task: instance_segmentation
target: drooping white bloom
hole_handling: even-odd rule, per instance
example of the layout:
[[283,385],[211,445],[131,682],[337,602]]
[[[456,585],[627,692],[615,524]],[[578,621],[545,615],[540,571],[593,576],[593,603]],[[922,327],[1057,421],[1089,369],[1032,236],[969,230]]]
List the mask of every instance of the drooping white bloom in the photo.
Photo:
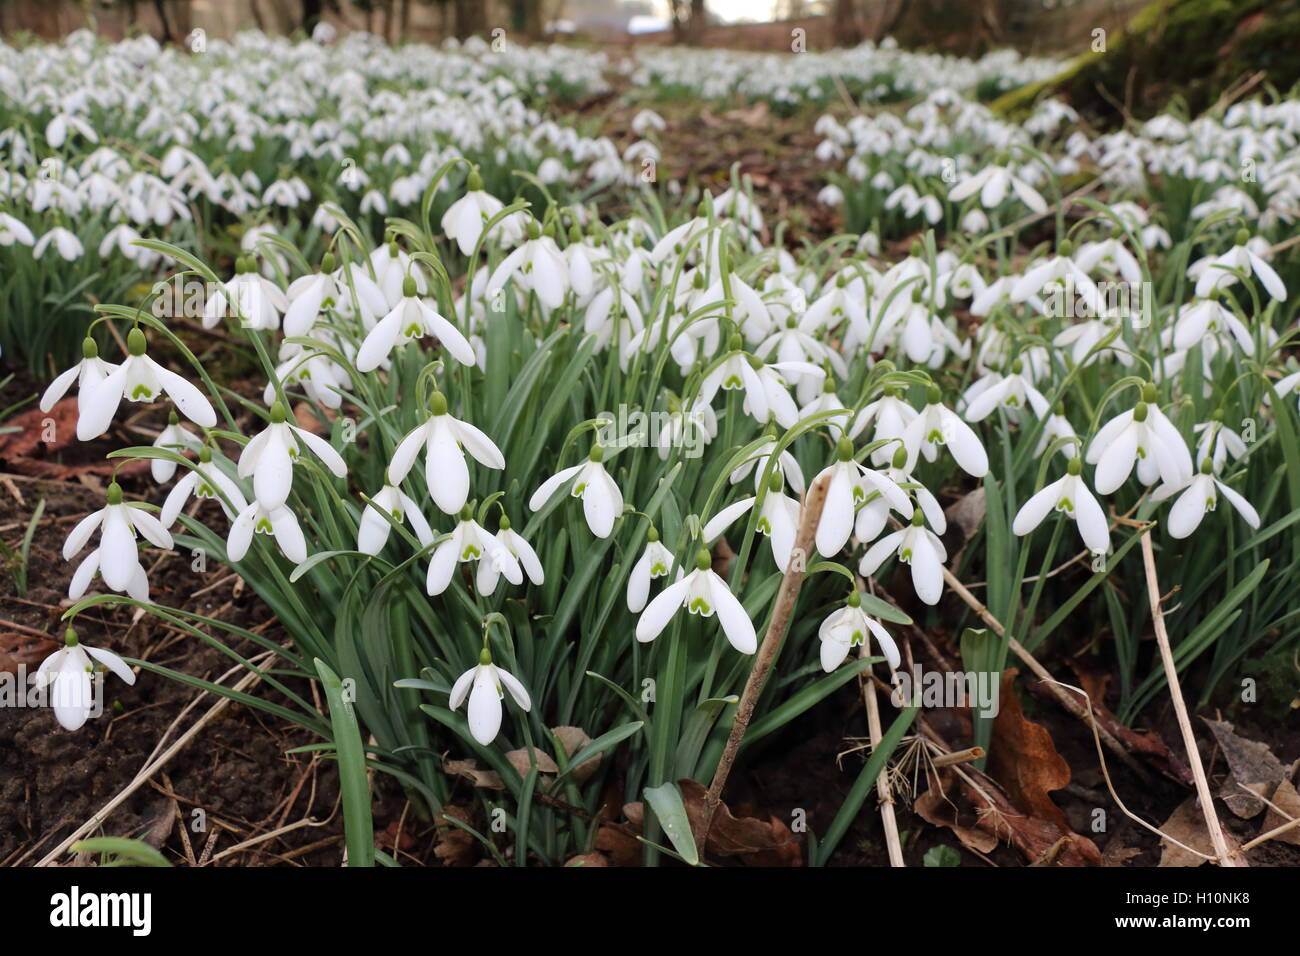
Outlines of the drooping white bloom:
[[299,441],[305,444],[335,476],[341,478],[346,476],[347,468],[341,456],[328,441],[302,428],[287,422],[283,405],[277,401],[271,406],[268,425],[248,442],[240,456],[238,464],[239,478],[253,477],[255,498],[268,512],[278,508],[287,501],[293,482],[293,466],[300,453]]
[[824,670],[828,673],[834,670],[846,659],[852,648],[865,645],[869,634],[875,637],[880,648],[885,655],[891,669],[897,669],[902,662],[896,643],[882,625],[870,617],[861,609],[861,596],[854,590],[850,595],[845,606],[831,613],[819,626],[820,658]]
[[441,226],[448,239],[455,241],[464,255],[469,256],[473,251],[489,221],[504,209],[504,203],[483,190],[483,184],[477,170],[471,170],[467,183],[467,192],[447,209],[441,220]]
[[[1143,390],[1143,399],[1133,409],[1120,413],[1099,430],[1088,446],[1085,461],[1096,466],[1095,486],[1099,495],[1111,494],[1123,484],[1136,464],[1139,480],[1149,486],[1157,480],[1180,487],[1190,481],[1193,475],[1191,456],[1180,434],[1154,403],[1155,389],[1148,385]],[[1144,401],[1149,396],[1153,402]]]
[[896,555],[900,561],[910,565],[913,585],[918,597],[924,602],[931,605],[937,604],[942,594],[943,578],[942,567],[946,559],[946,550],[936,534],[924,526],[924,512],[917,508],[912,517],[912,523],[904,529],[892,533],[882,538],[870,547],[859,563],[859,572],[865,577],[871,576],[890,555]]
[[904,428],[902,439],[908,453],[908,462],[905,470],[909,473],[913,471],[919,455],[923,455],[928,462],[937,460],[938,446],[943,445],[949,450],[957,464],[974,478],[982,477],[988,473],[988,456],[978,436],[971,427],[954,412],[941,404],[939,389],[932,386],[928,392],[926,407]]
[[245,557],[250,547],[255,533],[272,536],[284,556],[298,565],[307,559],[306,541],[296,517],[288,507],[282,504],[273,508],[265,507],[255,499],[238,514],[232,524],[227,541],[227,556],[230,562],[237,563]]
[[[530,581],[535,585],[544,584],[544,571],[536,552],[526,539],[513,529],[509,520],[503,515],[500,521],[499,530],[496,536],[497,543],[517,560]],[[494,593],[503,571],[496,562],[491,560],[479,560],[476,581],[478,593],[485,596]]]
[[1076,522],[1079,533],[1087,548],[1095,555],[1105,554],[1110,548],[1108,524],[1104,511],[1087,487],[1081,475],[1082,462],[1077,456],[1071,458],[1066,475],[1049,484],[1035,494],[1022,505],[1013,522],[1012,531],[1019,536],[1025,536],[1038,527],[1053,510],[1063,513]]
[[529,509],[539,511],[568,481],[573,480],[570,496],[583,500],[584,514],[589,528],[596,537],[607,538],[612,531],[615,520],[622,515],[624,504],[620,489],[604,467],[602,446],[597,444],[592,447],[587,461],[561,470],[542,483],[529,499]]
[[700,399],[710,404],[718,391],[743,389],[745,394],[745,410],[762,426],[771,418],[784,428],[790,428],[799,421],[799,409],[787,388],[782,372],[820,376],[822,371],[818,366],[803,362],[786,362],[767,365],[760,359],[737,349],[732,351],[708,373],[700,384]]
[[652,641],[663,631],[674,615],[684,607],[691,613],[707,618],[716,615],[728,641],[739,653],[752,654],[757,650],[757,636],[753,624],[741,603],[732,593],[726,582],[711,569],[711,559],[708,551],[702,549],[697,556],[696,569],[667,587],[646,606],[637,623],[635,634],[637,640],[643,643]]
[[1027,375],[1022,372],[1022,364],[1017,360],[1013,365],[1012,374],[1002,377],[988,386],[971,399],[965,411],[965,419],[970,422],[980,422],[1000,406],[1017,410],[1029,406],[1038,417],[1047,414],[1050,406],[1047,400],[1034,386]]
[[[907,472],[907,452],[903,445],[896,449],[890,467],[883,473],[902,490],[915,497],[917,505],[921,508],[931,528],[940,535],[946,532],[947,523],[945,514],[934,495]],[[892,506],[889,500],[882,495],[873,495],[859,509],[855,518],[854,533],[860,543],[867,543],[875,540],[885,528]],[[908,514],[899,514],[904,520]]]
[[430,416],[425,422],[407,434],[398,446],[388,469],[389,480],[396,484],[401,482],[410,471],[421,448],[426,452],[425,470],[426,484],[431,498],[446,515],[458,514],[469,499],[470,477],[465,451],[485,467],[497,470],[505,468],[504,456],[492,440],[474,425],[449,415],[445,396],[436,391],[430,399]]
[[1287,289],[1275,270],[1247,244],[1247,236],[1239,233],[1237,244],[1227,252],[1208,261],[1199,269],[1195,292],[1198,297],[1206,297],[1216,290],[1229,287],[1239,281],[1237,272],[1253,273],[1272,297],[1280,302],[1287,299]]
[[358,350],[356,361],[357,370],[363,372],[373,371],[387,359],[393,348],[402,346],[413,340],[429,337],[437,338],[441,344],[457,361],[468,366],[474,365],[476,358],[474,349],[459,330],[424,300],[418,297],[416,280],[410,276],[404,279],[402,299],[369,332]]
[[150,403],[164,393],[173,401],[180,412],[196,424],[205,428],[215,427],[217,421],[215,410],[200,390],[179,375],[163,367],[145,354],[147,343],[143,332],[135,327],[127,336],[128,355],[124,362],[91,389],[83,392],[79,399],[78,440],[88,441],[106,432],[122,400]]
[[[738,483],[753,471],[756,492],[762,485],[763,479],[770,458],[777,445],[777,437],[773,434],[769,434],[764,442],[758,448],[753,457],[743,462],[731,472],[729,479],[732,484]],[[805,488],[804,478],[798,462],[788,450],[784,450],[778,455],[775,471],[784,476],[794,494],[801,495]]]
[[527,713],[531,707],[530,698],[522,683],[510,673],[492,663],[491,655],[485,646],[480,657],[480,663],[462,674],[453,685],[448,704],[451,710],[457,710],[468,696],[469,702],[467,713],[470,731],[475,740],[483,746],[490,744],[497,736],[502,720],[503,685],[508,690],[518,706]]
[[[179,453],[184,450],[194,451],[202,447],[202,440],[192,432],[180,425],[178,417],[173,411],[169,416],[169,423],[159,433],[153,443],[153,447],[165,449]],[[152,478],[161,484],[171,480],[177,470],[177,462],[166,459],[156,458],[150,462]]]
[[[451,534],[436,546],[432,554],[426,582],[427,593],[432,596],[443,593],[450,584],[457,564],[475,561],[480,562],[479,581],[496,587],[496,574],[503,574],[511,584],[522,584],[523,572],[518,559],[495,537],[475,521],[467,505],[462,511],[459,519]],[[481,564],[489,561],[494,567],[494,572],[490,579],[484,579]]]
[[1226,463],[1229,456],[1238,459],[1244,457],[1247,453],[1246,443],[1238,433],[1223,423],[1221,413],[1217,413],[1211,421],[1193,426],[1193,433],[1197,435],[1195,457],[1197,468],[1201,467],[1207,458],[1212,460],[1214,473],[1218,474]]
[[136,540],[138,534],[157,547],[169,550],[173,547],[173,541],[165,526],[139,503],[124,503],[121,486],[112,481],[107,490],[107,503],[104,508],[85,517],[74,527],[65,541],[62,552],[65,560],[71,560],[88,542],[95,531],[100,529],[100,546],[83,560],[74,573],[68,595],[75,600],[83,595],[97,571],[107,587],[115,591],[128,594],[138,601],[148,602],[148,583],[145,571],[139,561]]
[[92,676],[97,662],[131,686],[135,683],[135,673],[116,653],[80,643],[74,630],[70,626],[65,633],[65,645],[46,658],[39,667],[34,678],[36,686],[50,688],[49,699],[58,723],[67,730],[74,731],[83,726],[94,708]]
[[905,517],[912,518],[913,506],[907,495],[886,475],[861,465],[853,459],[853,442],[842,438],[837,445],[837,462],[829,466],[814,479],[814,484],[824,475],[830,476],[825,504],[816,534],[816,547],[824,557],[832,557],[840,552],[853,532],[856,508],[865,502],[872,492],[880,494],[894,509]]
[[[760,507],[756,530],[768,538],[774,560],[782,574],[786,571],[793,553],[801,511],[800,501],[783,494],[784,480],[778,472],[771,475],[769,487]],[[743,499],[723,509],[704,525],[702,536],[706,544],[712,543],[732,524],[751,510],[758,498],[755,496]]]
[[567,264],[564,255],[550,236],[542,235],[536,223],[529,223],[529,237],[503,260],[492,274],[487,287],[488,299],[495,298],[509,280],[513,279],[517,286],[535,293],[539,302],[548,309],[559,308],[569,287]]
[[279,327],[280,317],[288,308],[288,301],[283,291],[271,281],[257,272],[254,258],[249,254],[237,259],[236,275],[205,301],[201,324],[206,328],[213,328],[228,315],[239,319],[243,327],[271,332]]
[[336,269],[336,261],[333,253],[325,253],[319,272],[302,276],[290,284],[286,293],[288,308],[284,313],[283,328],[286,336],[295,337],[305,336],[313,327],[324,310],[332,309],[350,310],[353,306],[353,290],[356,295],[356,301],[365,316],[379,317],[389,311],[384,293],[361,265],[353,262],[349,268]]
[[357,551],[377,556],[385,546],[393,526],[384,516],[386,512],[397,524],[408,519],[421,546],[426,547],[434,541],[434,532],[413,500],[393,484],[387,484],[367,502],[359,523]]
[[212,499],[218,501],[228,518],[233,521],[247,506],[247,502],[239,486],[212,462],[212,449],[204,445],[199,454],[199,462],[173,486],[162,507],[159,520],[164,527],[170,529],[191,496],[200,499]]
[[1218,497],[1220,492],[1253,530],[1260,527],[1260,519],[1257,510],[1239,493],[1227,486],[1213,471],[1212,459],[1203,460],[1198,473],[1182,488],[1170,485],[1161,485],[1152,495],[1152,500],[1163,501],[1182,491],[1170,511],[1167,523],[1168,532],[1175,538],[1180,539],[1188,537],[1198,528],[1206,513],[1216,509]]
[[63,227],[56,227],[43,235],[35,244],[32,250],[33,257],[39,259],[52,244],[60,257],[69,262],[77,261],[84,253],[84,248],[81,242],[74,233]]
[[[866,428],[874,423],[874,429],[870,437],[872,443],[880,441],[899,440],[903,438],[907,426],[917,418],[918,413],[899,396],[897,389],[887,388],[880,398],[866,405],[858,414],[848,432],[848,438],[856,439]],[[890,445],[882,445],[871,452],[871,460],[874,465],[881,466],[891,461],[894,453]]]
[[97,345],[94,339],[88,337],[82,341],[83,360],[61,373],[54,379],[43,394],[39,404],[41,412],[49,412],[76,382],[78,390],[78,411],[81,411],[86,397],[118,367],[99,358]]
[[[644,551],[630,572],[627,585],[627,607],[633,613],[640,613],[645,607],[648,600],[651,581],[656,578],[668,576],[674,569],[674,559],[672,554],[660,540],[657,530],[652,527],[647,534],[647,541]],[[678,567],[676,577],[681,578],[682,572]]]
[[1037,214],[1047,211],[1047,203],[1035,189],[1004,166],[991,164],[979,172],[957,184],[948,192],[948,199],[953,202],[960,202],[978,193],[982,205],[989,210],[1001,204],[1010,187],[1021,201]]

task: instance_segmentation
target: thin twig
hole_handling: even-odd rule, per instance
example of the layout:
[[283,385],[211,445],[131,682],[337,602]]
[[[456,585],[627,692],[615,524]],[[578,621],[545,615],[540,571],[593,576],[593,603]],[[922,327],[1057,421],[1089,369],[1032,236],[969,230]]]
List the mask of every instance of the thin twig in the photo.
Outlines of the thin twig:
[[812,552],[817,527],[820,521],[829,485],[829,476],[821,476],[809,489],[805,497],[800,525],[794,549],[778,594],[773,614],[743,691],[723,754],[706,795],[702,814],[695,828],[695,845],[703,851],[722,792],[739,750],[768,673],[781,645],[806,572],[807,559]]
[[[905,867],[900,836],[897,824],[891,787],[888,777],[889,769],[883,765],[876,781],[882,820],[891,867]],[[879,746],[883,736],[876,690],[870,679],[872,667],[868,667],[867,675],[859,675],[867,716],[868,730],[873,751]],[[867,646],[865,641],[860,649],[861,656],[867,656]]]
[[1161,606],[1161,598],[1149,528],[1142,533],[1141,544],[1149,600],[1155,633],[1172,701],[1193,775],[1200,805],[1219,864],[1234,867],[1239,864],[1231,857],[1213,804],[1213,800],[1180,685]]

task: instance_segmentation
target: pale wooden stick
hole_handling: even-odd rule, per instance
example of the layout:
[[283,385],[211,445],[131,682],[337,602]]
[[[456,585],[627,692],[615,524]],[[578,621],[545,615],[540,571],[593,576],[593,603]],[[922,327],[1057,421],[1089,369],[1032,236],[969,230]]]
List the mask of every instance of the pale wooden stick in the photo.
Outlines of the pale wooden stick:
[[1155,633],[1173,704],[1194,779],[1200,805],[1219,864],[1223,866],[1235,867],[1239,864],[1230,854],[1215,810],[1207,779],[1180,686],[1161,606],[1161,598],[1155,565],[1154,553],[1149,528],[1142,532],[1141,545],[1149,600]]
[[721,794],[739,750],[768,673],[782,642],[806,572],[807,561],[813,550],[816,530],[822,514],[829,485],[829,476],[821,476],[807,491],[803,506],[801,521],[794,549],[780,588],[771,621],[761,644],[738,705],[726,746],[706,795],[702,814],[695,828],[695,841],[702,857],[715,812],[721,800]]
[[[891,867],[905,867],[890,783],[888,777],[888,767],[882,767],[877,780],[877,790],[879,797],[882,820]],[[867,680],[862,680],[861,685],[868,721],[868,730],[873,750],[881,744],[882,732],[879,708],[875,687],[870,678],[873,668],[869,668]],[[867,646],[865,641],[860,649],[861,656],[868,656]]]

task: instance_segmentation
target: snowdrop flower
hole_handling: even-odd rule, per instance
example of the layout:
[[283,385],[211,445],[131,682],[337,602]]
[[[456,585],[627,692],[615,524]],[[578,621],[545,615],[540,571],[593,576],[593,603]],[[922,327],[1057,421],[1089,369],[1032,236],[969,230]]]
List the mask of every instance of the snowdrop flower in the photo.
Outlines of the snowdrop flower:
[[916,509],[912,516],[912,523],[904,529],[887,535],[870,547],[859,563],[859,571],[865,577],[872,576],[889,556],[896,554],[899,560],[910,565],[913,585],[918,597],[924,602],[931,605],[937,604],[942,593],[943,580],[942,567],[946,559],[946,551],[939,537],[924,526],[924,515],[922,509]]
[[469,698],[467,713],[471,734],[480,745],[487,746],[497,737],[502,720],[503,685],[521,709],[527,713],[531,707],[531,701],[525,688],[513,675],[492,663],[490,651],[484,646],[479,664],[462,674],[453,685],[449,699],[449,708],[455,711]]
[[83,360],[61,373],[54,379],[43,394],[38,407],[43,412],[49,412],[76,381],[78,391],[78,408],[79,414],[87,397],[99,383],[103,382],[118,366],[99,359],[97,344],[93,338],[88,337],[83,340],[82,348]]
[[1046,399],[1033,385],[1023,371],[1023,363],[1017,359],[1013,364],[1012,374],[1000,378],[971,398],[963,416],[969,422],[980,422],[999,407],[1019,410],[1029,406],[1038,417],[1046,415],[1051,407]]
[[[159,434],[153,443],[153,447],[166,449],[174,451],[199,449],[202,445],[201,439],[192,432],[180,425],[178,417],[173,410],[169,415],[169,423]],[[170,481],[176,472],[177,462],[166,459],[156,458],[150,462],[151,473],[155,481],[161,484]]]
[[293,282],[287,290],[288,307],[284,315],[283,328],[286,336],[295,337],[305,336],[315,324],[323,310],[350,307],[352,303],[352,293],[355,288],[357,300],[364,312],[377,317],[388,312],[387,301],[381,289],[366,273],[364,268],[354,262],[351,269],[336,271],[336,259],[332,253],[325,253],[319,272],[303,276]]
[[[743,462],[732,471],[729,478],[731,484],[737,484],[753,471],[756,491],[761,487],[770,457],[777,445],[777,438],[774,431],[769,430],[769,434],[758,448],[753,457]],[[802,495],[805,489],[805,483],[801,469],[797,461],[789,451],[785,450],[778,455],[775,473],[782,474],[796,495]]]
[[[471,509],[467,505],[461,510],[458,522],[452,532],[437,545],[432,554],[426,582],[426,591],[431,597],[443,593],[450,584],[458,563],[479,562],[479,584],[490,583],[495,590],[497,574],[503,574],[511,584],[522,584],[523,573],[519,560],[495,537],[474,520]],[[483,563],[492,565],[492,575],[484,576]]]
[[369,372],[379,367],[388,357],[393,348],[404,345],[413,340],[428,337],[435,337],[456,360],[467,366],[474,366],[476,359],[474,349],[457,328],[417,295],[417,282],[412,276],[404,278],[402,299],[367,335],[357,352],[356,367],[358,371]]
[[237,260],[236,275],[204,302],[202,323],[205,328],[213,328],[227,315],[240,318],[243,327],[271,332],[279,327],[280,317],[288,307],[288,301],[279,287],[256,271],[256,264],[252,256],[244,255]]
[[896,644],[884,627],[861,610],[861,597],[856,588],[849,596],[845,606],[830,614],[819,627],[820,657],[824,671],[828,673],[836,669],[848,656],[852,648],[866,645],[868,634],[873,635],[887,659],[891,669],[897,669],[901,663],[901,657]]
[[1012,531],[1019,536],[1024,536],[1035,530],[1053,510],[1063,513],[1076,522],[1079,533],[1087,548],[1095,555],[1103,555],[1110,549],[1108,523],[1103,510],[1085,484],[1081,475],[1083,462],[1076,456],[1070,459],[1066,475],[1049,484],[1028,499],[1018,512],[1013,522]]
[[1098,493],[1104,495],[1112,494],[1124,483],[1136,464],[1139,481],[1148,486],[1158,479],[1180,488],[1194,476],[1191,457],[1181,436],[1155,403],[1155,387],[1148,383],[1143,389],[1141,399],[1134,408],[1116,416],[1100,429],[1089,444],[1085,458],[1088,463],[1096,466],[1095,486]]
[[1250,331],[1238,318],[1234,312],[1223,304],[1217,288],[1210,291],[1210,298],[1198,299],[1179,308],[1173,328],[1173,347],[1180,351],[1186,351],[1198,344],[1209,334],[1221,335],[1224,331],[1228,331],[1246,356],[1254,356],[1255,344]]
[[[915,496],[916,502],[924,513],[931,528],[940,535],[946,532],[946,517],[937,500],[930,491],[914,479],[906,469],[908,456],[905,446],[900,444],[895,450],[890,467],[883,473],[901,489]],[[888,499],[881,496],[875,496],[867,500],[857,512],[854,528],[854,533],[860,543],[867,543],[875,540],[885,528],[892,506]],[[900,516],[906,519],[906,513]]]
[[[1182,492],[1170,511],[1167,525],[1169,532],[1174,538],[1181,539],[1188,537],[1197,529],[1207,512],[1215,510],[1219,492],[1223,495],[1252,529],[1259,529],[1260,519],[1257,511],[1242,495],[1230,488],[1214,474],[1212,460],[1208,458],[1202,461],[1199,472],[1181,488]],[[1179,492],[1180,486],[1162,485],[1152,495],[1152,500],[1162,501]]]
[[16,243],[30,247],[34,245],[35,239],[33,233],[24,223],[7,213],[0,213],[0,247],[10,247]]
[[[672,554],[661,541],[657,530],[652,526],[647,533],[647,541],[644,551],[630,572],[627,587],[627,607],[633,613],[640,613],[645,607],[648,600],[651,581],[656,578],[668,576],[674,569],[674,559]],[[682,576],[681,570],[677,568],[677,578]]]
[[[890,387],[885,389],[881,397],[865,406],[857,415],[848,433],[848,437],[855,439],[874,422],[875,426],[871,436],[871,443],[902,439],[907,426],[917,418],[918,412],[900,398],[898,389]],[[888,445],[883,445],[870,453],[873,465],[880,466],[892,461],[893,452]]]
[[[783,494],[784,480],[779,473],[774,472],[770,477],[768,491],[763,497],[756,528],[760,534],[768,537],[774,560],[781,572],[786,572],[794,547],[801,511],[800,501]],[[720,536],[725,529],[751,510],[759,497],[755,496],[738,501],[723,509],[704,525],[702,536],[706,544],[710,544]]]
[[81,644],[74,629],[69,627],[65,633],[65,642],[63,647],[46,658],[39,667],[34,678],[36,687],[50,687],[50,701],[57,721],[65,729],[74,731],[83,726],[94,708],[92,685],[92,674],[97,662],[130,685],[135,684],[135,673],[118,655],[110,651]]
[[469,499],[470,477],[465,452],[486,467],[497,470],[505,469],[505,461],[501,451],[487,435],[470,423],[455,418],[449,414],[446,398],[441,392],[434,392],[429,403],[430,415],[426,422],[409,432],[398,445],[388,469],[389,481],[399,484],[410,471],[422,446],[426,451],[425,474],[430,497],[444,514],[453,515],[459,513]]
[[1037,213],[1047,212],[1047,203],[1035,189],[1001,165],[991,164],[976,174],[967,178],[953,187],[948,194],[949,201],[960,202],[979,192],[981,205],[991,210],[1001,204],[1010,187],[1024,204]]
[[487,287],[487,298],[495,298],[509,280],[513,279],[519,287],[535,293],[540,303],[548,309],[558,308],[563,302],[569,285],[567,265],[564,256],[552,238],[542,234],[536,222],[529,222],[526,240],[503,260],[492,274]]
[[441,219],[441,226],[448,239],[456,242],[464,256],[468,256],[472,253],[489,221],[505,208],[501,201],[484,191],[482,179],[477,168],[472,168],[468,176],[465,195],[452,203]]
[[[502,514],[496,539],[499,544],[516,559],[531,582],[535,585],[544,584],[544,571],[535,550],[518,532],[514,531],[508,518]],[[480,560],[475,584],[479,594],[487,596],[495,592],[502,571],[494,560]]]
[[239,486],[221,470],[212,464],[211,447],[205,446],[200,451],[198,464],[179,480],[165,499],[160,515],[160,521],[164,528],[170,528],[175,522],[191,495],[198,499],[212,499],[218,501],[228,518],[233,521],[247,506],[247,502]]
[[1051,287],[1061,287],[1067,294],[1074,292],[1093,314],[1100,314],[1105,311],[1104,304],[1096,284],[1071,258],[1073,247],[1069,240],[1063,240],[1059,243],[1058,254],[1036,264],[1013,283],[1010,292],[1011,301],[1016,303],[1028,301]]
[[254,482],[254,497],[261,506],[270,512],[285,503],[291,490],[293,475],[293,465],[300,453],[298,439],[305,443],[335,476],[341,478],[346,476],[347,468],[342,458],[329,442],[318,436],[286,421],[285,409],[280,402],[271,405],[268,425],[248,442],[240,456],[238,464],[238,474],[240,478],[252,477]]
[[1279,301],[1285,301],[1287,297],[1286,287],[1272,267],[1247,245],[1248,237],[1244,230],[1238,233],[1236,245],[1223,255],[1210,259],[1198,276],[1195,290],[1197,297],[1206,297],[1214,290],[1226,288],[1239,281],[1236,272],[1253,273],[1273,298]]
[[600,444],[592,445],[587,461],[560,471],[544,481],[535,491],[529,501],[529,509],[538,512],[568,482],[573,479],[570,495],[583,500],[584,514],[589,528],[596,537],[605,538],[612,532],[614,521],[623,514],[624,504],[621,491],[603,465],[604,450]]
[[1213,470],[1217,475],[1226,463],[1229,455],[1238,459],[1244,457],[1247,452],[1246,444],[1238,433],[1224,424],[1222,411],[1217,411],[1211,421],[1193,426],[1193,432],[1198,435],[1195,458],[1199,468],[1208,457],[1213,463]]
[[215,410],[200,390],[180,376],[166,369],[145,354],[147,344],[144,332],[134,327],[127,336],[128,357],[91,390],[79,396],[78,440],[88,441],[105,433],[122,400],[149,403],[164,393],[175,403],[178,410],[197,425],[206,428],[214,427],[217,422]]
[[392,483],[387,483],[367,503],[359,523],[357,551],[376,556],[383,550],[392,529],[392,524],[383,516],[388,513],[397,524],[408,519],[421,547],[426,547],[434,541],[434,532],[413,500]]
[[1035,456],[1040,457],[1051,444],[1061,439],[1073,439],[1073,442],[1064,442],[1057,448],[1057,452],[1071,459],[1076,453],[1075,448],[1081,448],[1082,444],[1059,404],[1057,408],[1043,420],[1042,433],[1035,450]]
[[81,597],[96,572],[101,575],[106,586],[115,591],[126,593],[140,602],[148,602],[148,583],[145,572],[139,561],[136,540],[138,534],[157,547],[170,550],[173,546],[172,537],[159,520],[137,503],[124,503],[121,487],[114,481],[108,486],[106,507],[82,519],[73,529],[65,541],[62,554],[65,560],[71,560],[88,542],[95,531],[100,530],[100,547],[87,556],[74,573],[68,595],[75,600]]
[[823,470],[814,480],[814,484],[824,475],[830,476],[824,508],[816,534],[816,547],[824,557],[832,557],[840,552],[853,532],[855,511],[873,491],[879,493],[894,509],[905,517],[913,517],[913,507],[907,495],[886,475],[863,466],[854,460],[852,441],[841,438],[837,444],[837,462]]
[[780,373],[785,372],[820,375],[821,371],[817,366],[804,362],[787,362],[768,365],[758,358],[740,350],[738,342],[732,342],[736,347],[725,356],[701,382],[699,394],[701,400],[711,404],[719,389],[726,390],[745,390],[744,408],[759,424],[766,424],[770,417],[784,428],[790,428],[799,421],[799,410]]
[[757,650],[757,636],[753,624],[741,603],[731,592],[726,582],[711,569],[711,557],[706,549],[697,553],[696,569],[667,587],[646,606],[638,621],[635,632],[636,639],[643,643],[651,642],[664,630],[674,615],[684,607],[691,613],[707,618],[716,615],[728,641],[739,653],[752,654]]
[[77,236],[65,228],[57,227],[47,232],[35,243],[32,252],[34,258],[40,259],[45,251],[52,243],[60,257],[69,262],[77,261],[84,253],[84,248]]
[[988,473],[988,455],[973,429],[955,413],[941,404],[939,387],[931,386],[927,393],[927,406],[903,429],[902,440],[908,452],[908,463],[905,470],[909,473],[914,470],[918,455],[923,454],[928,462],[937,460],[937,449],[940,444],[946,446],[958,465],[973,477],[980,478]]
[[295,514],[285,505],[269,508],[254,500],[241,510],[232,524],[227,541],[227,557],[230,562],[237,563],[243,559],[249,551],[255,533],[271,536],[284,556],[295,564],[300,564],[307,559],[306,541]]

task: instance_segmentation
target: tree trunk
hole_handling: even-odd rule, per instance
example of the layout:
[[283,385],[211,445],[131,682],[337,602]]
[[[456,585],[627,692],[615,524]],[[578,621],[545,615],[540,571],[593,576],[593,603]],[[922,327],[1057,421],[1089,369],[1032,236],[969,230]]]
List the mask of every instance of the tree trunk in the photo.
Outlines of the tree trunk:
[[863,35],[861,25],[854,0],[834,0],[834,5],[832,17],[832,38],[836,45],[852,47],[862,43]]

